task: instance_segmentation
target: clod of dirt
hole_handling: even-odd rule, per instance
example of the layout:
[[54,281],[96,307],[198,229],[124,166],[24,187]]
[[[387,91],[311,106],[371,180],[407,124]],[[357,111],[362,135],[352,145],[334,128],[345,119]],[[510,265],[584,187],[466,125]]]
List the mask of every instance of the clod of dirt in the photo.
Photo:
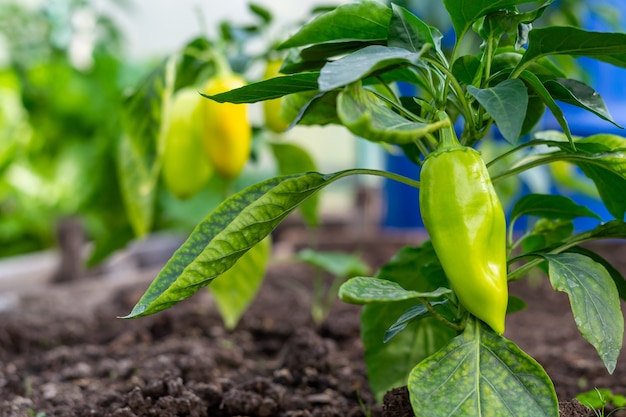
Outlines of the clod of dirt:
[[576,400],[568,402],[559,402],[559,412],[561,416],[572,417],[590,417],[594,416],[594,412]]

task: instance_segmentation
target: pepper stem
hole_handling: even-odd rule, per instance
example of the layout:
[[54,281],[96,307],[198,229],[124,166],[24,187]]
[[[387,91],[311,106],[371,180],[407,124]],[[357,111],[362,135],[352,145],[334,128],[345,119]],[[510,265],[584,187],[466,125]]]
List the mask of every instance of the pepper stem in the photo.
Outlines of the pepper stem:
[[439,144],[438,148],[439,150],[457,147],[462,147],[456,135],[453,125],[445,111],[441,111],[437,114],[437,118],[441,121],[447,120],[450,122],[440,130]]

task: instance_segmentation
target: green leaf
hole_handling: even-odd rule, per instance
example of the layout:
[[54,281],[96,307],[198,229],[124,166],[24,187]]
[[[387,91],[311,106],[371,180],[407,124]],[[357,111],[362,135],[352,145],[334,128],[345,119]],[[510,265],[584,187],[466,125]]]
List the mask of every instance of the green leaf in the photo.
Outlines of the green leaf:
[[272,21],[272,15],[270,11],[264,7],[256,3],[249,3],[248,6],[249,10],[257,16],[262,20],[265,25],[270,24]]
[[588,257],[600,264],[608,271],[615,284],[618,291],[619,295],[622,300],[626,300],[626,280],[620,271],[614,267],[611,263],[597,253],[589,249],[578,246],[570,248],[566,252],[578,253]]
[[524,236],[522,243],[522,247],[525,253],[536,252],[551,248],[563,242],[572,235],[574,228],[572,220],[554,220],[542,218],[535,223],[531,232]]
[[528,99],[528,92],[523,82],[519,80],[506,80],[492,88],[480,89],[470,85],[466,86],[468,91],[485,109],[494,120],[504,138],[511,143],[515,143],[519,139],[525,116]]
[[125,100],[122,113],[122,122],[124,133],[119,141],[117,151],[117,167],[121,185],[121,194],[130,223],[136,236],[144,236],[151,230],[154,218],[156,190],[160,171],[160,160],[164,146],[164,133],[167,129],[169,105],[174,87],[176,58],[170,58],[147,78],[138,89]]
[[611,33],[587,31],[579,28],[571,27],[550,26],[531,30],[529,34],[529,40],[528,47],[515,72],[519,73],[531,62],[545,56],[552,55],[586,56],[611,63],[622,67],[626,66],[626,33]]
[[186,241],[173,255],[126,318],[133,318],[152,314],[165,309],[191,296],[201,288],[208,285],[213,279],[230,269],[241,256],[267,236],[281,221],[304,201],[322,188],[343,177],[360,173],[374,173],[378,171],[360,170],[350,170],[327,175],[310,173],[272,178],[249,187],[237,193],[225,200],[199,224]]
[[[369,385],[377,401],[381,402],[384,395],[390,389],[406,385],[409,373],[413,365],[435,352],[449,341],[456,333],[432,317],[410,322],[405,331],[398,334],[391,340],[384,342],[386,332],[394,322],[394,318],[399,317],[416,303],[412,300],[398,302],[366,305],[363,309],[361,320],[361,333],[364,346]],[[419,248],[407,247],[400,250],[377,274],[378,278],[391,280],[410,290],[417,291],[432,291],[439,287],[449,285],[430,242],[426,242]]]
[[534,91],[550,110],[571,143],[573,140],[568,124],[562,111],[558,106],[550,93],[536,75],[529,71],[524,70],[520,75],[520,78],[526,82],[530,88]]
[[334,41],[349,40],[374,41],[387,39],[387,30],[392,14],[391,9],[377,1],[366,0],[361,2],[341,5],[332,11],[322,14],[303,26],[293,35],[278,47],[284,49]]
[[[278,166],[279,175],[288,175],[306,172],[313,172],[317,170],[316,165],[309,153],[301,147],[290,143],[277,143],[275,142],[270,144],[273,153]],[[319,196],[315,194],[301,204],[298,208],[304,219],[309,226],[315,226],[319,224],[318,217]]]
[[357,255],[338,252],[327,252],[317,251],[307,248],[298,252],[296,256],[298,260],[306,263],[329,273],[335,277],[344,278],[360,275],[368,274],[370,270],[369,266]]
[[278,98],[289,94],[317,90],[318,86],[317,81],[319,75],[318,71],[281,76],[249,84],[239,88],[215,95],[209,95],[201,94],[208,98],[221,103],[228,102],[239,104],[246,103],[251,103]]
[[479,72],[481,68],[482,63],[480,59],[473,55],[464,55],[456,60],[453,64],[452,71],[455,77],[460,81],[468,85],[473,85],[477,81],[480,74]]
[[541,366],[512,342],[494,333],[476,319],[470,319],[464,332],[455,338],[443,348],[420,363],[412,370],[408,382],[409,394],[414,412],[419,416],[428,409],[428,416],[435,417],[453,416],[464,417],[487,416],[510,417],[553,417],[559,415],[558,403],[552,382]]
[[517,50],[527,42],[526,36],[528,32],[527,28],[536,20],[541,17],[546,8],[552,3],[552,0],[546,0],[539,8],[526,12],[521,13],[513,9],[510,10],[504,9],[486,15],[484,20],[480,23],[478,32],[484,40],[488,40],[489,38],[496,39],[500,37],[504,34],[508,34],[514,41]]
[[325,125],[333,123],[340,123],[336,111],[336,104],[339,91],[333,91],[325,93],[321,93],[316,91],[308,91],[285,96],[282,100],[280,117],[289,122],[291,126],[300,125]]
[[579,81],[571,79],[558,78],[554,80],[549,80],[545,82],[545,86],[555,100],[562,101],[588,110],[603,119],[621,128],[612,118],[603,99],[594,89]]
[[452,292],[450,289],[441,287],[431,292],[422,292],[409,290],[405,290],[396,282],[378,278],[368,277],[355,277],[342,284],[339,291],[339,298],[348,303],[361,305],[365,304],[376,303],[393,302],[414,299],[432,298],[437,299]]
[[242,316],[254,299],[263,281],[271,252],[271,239],[267,237],[247,251],[230,269],[211,282],[210,289],[217,308],[224,322],[225,327],[230,330],[234,329]]
[[337,101],[337,113],[342,123],[354,134],[371,141],[380,142],[385,142],[399,145],[412,143],[421,137],[443,127],[447,122],[438,122],[427,124],[410,121],[392,110],[374,93],[365,89],[358,82],[348,86],[340,92]]
[[570,301],[576,324],[583,337],[596,348],[609,373],[613,374],[622,345],[624,326],[623,316],[621,311],[618,291],[610,275],[602,265],[583,255],[574,253],[564,253],[556,255],[544,255],[548,262],[550,282],[555,290],[567,293]]
[[327,91],[350,84],[367,77],[373,73],[384,69],[401,65],[415,64],[421,55],[420,53],[413,52],[400,48],[373,45],[366,47],[339,59],[328,63],[322,68],[318,81],[320,91]]
[[527,308],[527,303],[526,305],[525,301],[518,297],[509,295],[509,299],[508,301],[506,314],[508,315],[509,314],[521,311]]
[[407,9],[396,4],[392,3],[391,5],[393,13],[389,26],[388,33],[388,46],[402,48],[409,51],[415,52],[419,52],[425,44],[431,45],[437,53],[442,53],[440,48],[442,35],[436,28],[431,27],[421,20]]
[[528,194],[519,199],[514,206],[511,213],[511,223],[524,215],[542,217],[550,219],[557,219],[570,220],[581,217],[595,218],[601,220],[598,215],[584,206],[579,205],[569,198],[564,196],[558,195]]
[[594,182],[602,200],[611,214],[617,219],[623,220],[626,212],[626,139],[615,135],[606,135],[602,134],[588,137],[577,141],[576,144],[586,145],[587,144],[604,146],[612,150],[611,151],[589,155],[586,160],[574,161],[580,167],[584,174]]
[[500,10],[509,9],[516,5],[535,1],[537,0],[475,0],[471,1],[461,0],[444,0],[443,2],[451,18],[458,42],[478,19],[489,14]]

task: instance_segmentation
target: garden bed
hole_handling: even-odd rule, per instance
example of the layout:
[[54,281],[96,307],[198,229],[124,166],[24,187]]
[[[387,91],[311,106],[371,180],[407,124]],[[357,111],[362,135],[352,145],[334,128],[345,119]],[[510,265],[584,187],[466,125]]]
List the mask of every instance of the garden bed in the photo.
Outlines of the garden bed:
[[[296,289],[311,284],[312,268],[302,264],[278,261],[272,264],[260,294],[234,332],[225,331],[208,291],[201,291],[192,298],[156,315],[133,320],[122,320],[115,317],[128,313],[158,271],[153,268],[125,275],[89,278],[76,283],[47,284],[15,289],[19,300],[13,309],[0,313],[0,417],[37,415],[49,417],[95,416],[128,417],[159,416],[303,416],[408,416],[405,391],[399,390],[389,394],[386,405],[375,405],[368,388],[359,331],[359,307],[338,302],[327,320],[318,327],[310,320],[310,293]],[[626,394],[626,357],[622,356],[613,375],[609,375],[592,347],[579,335],[571,315],[566,294],[553,292],[544,278],[512,283],[512,292],[526,300],[530,308],[508,317],[506,335],[543,365],[554,382],[560,400],[570,400],[579,392],[596,388],[609,388],[620,394]],[[334,230],[318,234],[320,249],[358,249],[373,268],[379,267],[401,246],[420,237],[395,235],[357,236],[346,230]],[[284,233],[275,248],[285,251],[296,250],[309,238],[300,233]],[[622,247],[607,245],[601,250],[622,272],[626,272]],[[573,403],[564,404],[563,416],[583,416],[587,414]]]

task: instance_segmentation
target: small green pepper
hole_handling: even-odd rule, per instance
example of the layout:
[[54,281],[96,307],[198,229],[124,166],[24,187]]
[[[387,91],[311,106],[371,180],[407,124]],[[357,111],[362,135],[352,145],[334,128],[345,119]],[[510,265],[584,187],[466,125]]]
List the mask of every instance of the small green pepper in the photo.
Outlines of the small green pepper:
[[506,250],[506,223],[503,209],[493,186],[485,164],[477,151],[458,142],[452,127],[443,128],[439,148],[427,156],[421,169],[420,190],[420,209],[424,225],[430,236],[436,253],[455,293],[466,310],[486,323],[498,334],[503,334],[508,300]]

